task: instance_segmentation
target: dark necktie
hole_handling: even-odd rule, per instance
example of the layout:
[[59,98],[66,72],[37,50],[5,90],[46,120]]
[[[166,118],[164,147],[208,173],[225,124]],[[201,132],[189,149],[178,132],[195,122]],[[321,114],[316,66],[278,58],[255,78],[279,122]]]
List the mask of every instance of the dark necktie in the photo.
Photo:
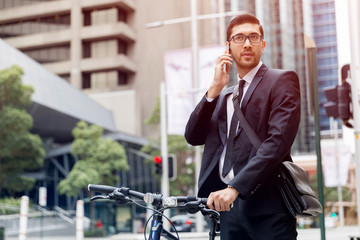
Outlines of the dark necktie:
[[[224,161],[223,171],[222,176],[225,177],[230,171],[233,165],[234,159],[233,153],[233,149],[234,139],[236,135],[238,120],[234,111],[231,122],[230,126],[230,130],[227,142],[227,148]],[[243,87],[245,83],[245,80],[240,80],[239,83],[239,95],[237,99],[238,100],[238,104],[240,104],[243,93]]]

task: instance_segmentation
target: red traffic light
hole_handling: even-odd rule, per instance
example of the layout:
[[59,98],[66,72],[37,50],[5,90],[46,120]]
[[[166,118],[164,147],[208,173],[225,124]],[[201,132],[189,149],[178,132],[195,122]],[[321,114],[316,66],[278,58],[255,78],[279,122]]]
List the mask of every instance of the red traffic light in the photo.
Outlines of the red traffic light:
[[162,160],[160,156],[155,156],[153,159],[156,164],[161,164]]

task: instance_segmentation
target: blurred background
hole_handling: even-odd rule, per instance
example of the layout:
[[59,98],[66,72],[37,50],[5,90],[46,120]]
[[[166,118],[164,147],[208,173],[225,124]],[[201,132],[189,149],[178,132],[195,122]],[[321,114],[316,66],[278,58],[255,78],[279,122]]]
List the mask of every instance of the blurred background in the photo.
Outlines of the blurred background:
[[[294,161],[305,167],[317,191],[317,165],[314,112],[318,108],[325,186],[324,190],[326,223],[328,227],[357,224],[355,161],[356,157],[352,114],[345,116],[332,115],[326,107],[330,101],[324,90],[349,82],[350,42],[349,1],[323,0],[200,0],[195,1],[157,0],[0,0],[0,95],[0,143],[0,225],[8,236],[18,234],[20,196],[28,195],[33,216],[32,230],[73,225],[77,199],[85,199],[85,214],[89,228],[101,222],[101,235],[123,232],[141,233],[147,213],[133,206],[117,206],[113,203],[101,202],[90,206],[86,189],[88,183],[105,183],[145,192],[161,192],[161,167],[153,161],[153,156],[160,155],[160,83],[166,83],[168,149],[167,154],[172,152],[170,194],[196,194],[196,151],[183,140],[184,124],[200,96],[204,94],[211,81],[217,56],[225,50],[226,28],[231,19],[242,12],[248,12],[257,16],[263,25],[266,45],[262,60],[268,67],[295,70],[300,78],[302,113],[300,127],[292,151]],[[24,109],[31,118],[26,125],[24,120],[15,124],[18,115],[5,115],[9,106],[18,109]],[[8,95],[12,82],[5,79],[18,79],[21,83],[12,89],[25,88],[20,92],[14,90],[18,104]],[[186,231],[194,231],[193,218],[184,216],[181,220]],[[299,222],[299,228],[318,227],[317,218]],[[234,84],[236,73],[232,68],[230,85]],[[351,100],[348,93],[346,106],[352,111]],[[39,216],[46,216],[50,220],[41,223]],[[315,108],[313,100],[318,97],[319,101]],[[318,82],[318,89],[314,89],[314,81]],[[21,100],[25,97],[29,98],[26,104]],[[314,49],[314,55],[310,55],[309,49]],[[24,134],[27,140],[18,139]],[[111,141],[102,144],[102,139]]]

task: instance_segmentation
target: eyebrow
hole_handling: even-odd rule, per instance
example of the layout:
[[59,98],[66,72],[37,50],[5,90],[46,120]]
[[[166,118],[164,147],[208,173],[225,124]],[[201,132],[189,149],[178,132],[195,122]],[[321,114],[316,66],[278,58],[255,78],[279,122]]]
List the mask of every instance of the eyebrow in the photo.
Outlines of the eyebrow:
[[257,34],[261,36],[262,36],[261,33],[255,32],[253,32],[248,35],[246,35],[242,33],[238,33],[230,37],[231,38],[235,36],[240,35],[248,36],[252,34]]

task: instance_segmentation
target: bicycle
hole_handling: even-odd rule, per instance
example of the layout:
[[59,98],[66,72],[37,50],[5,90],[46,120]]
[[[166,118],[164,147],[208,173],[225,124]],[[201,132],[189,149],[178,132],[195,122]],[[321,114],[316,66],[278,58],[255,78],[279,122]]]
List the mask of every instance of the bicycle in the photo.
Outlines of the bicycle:
[[[153,193],[144,193],[131,190],[126,187],[120,187],[120,188],[104,185],[100,185],[88,184],[88,191],[103,193],[108,195],[96,195],[89,200],[93,201],[101,199],[106,199],[115,201],[119,204],[131,203],[143,208],[152,210],[154,212],[146,221],[144,229],[144,238],[147,239],[146,234],[146,229],[150,219],[152,218],[149,236],[149,240],[160,240],[161,236],[171,240],[178,240],[180,239],[177,231],[175,227],[171,225],[175,231],[176,236],[163,228],[163,217],[171,223],[171,221],[163,214],[165,210],[172,208],[177,208],[186,210],[188,213],[193,214],[199,211],[205,216],[209,217],[210,221],[209,240],[214,240],[216,236],[219,236],[220,226],[220,215],[217,211],[207,208],[206,204],[207,200],[206,198],[199,198],[195,196],[173,196],[165,197],[161,194]],[[144,203],[151,204],[153,208],[141,204],[135,201],[134,199],[142,200]]]

